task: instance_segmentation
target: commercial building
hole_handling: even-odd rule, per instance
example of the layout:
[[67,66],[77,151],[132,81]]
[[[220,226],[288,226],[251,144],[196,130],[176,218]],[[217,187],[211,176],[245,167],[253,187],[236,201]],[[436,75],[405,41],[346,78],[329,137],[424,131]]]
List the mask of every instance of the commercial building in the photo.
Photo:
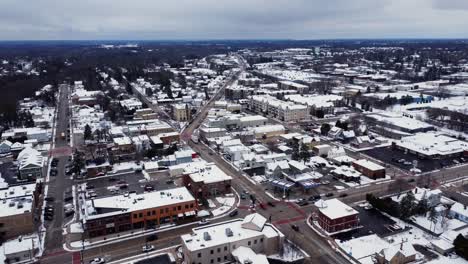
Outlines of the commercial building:
[[284,98],[289,101],[300,104],[308,106],[309,112],[312,115],[317,116],[321,116],[327,114],[334,114],[335,107],[342,106],[344,103],[343,97],[338,95],[308,95],[294,94],[292,95],[285,95]]
[[468,148],[468,143],[464,141],[453,138],[443,134],[433,132],[431,133],[419,133],[413,136],[404,137],[402,138],[394,144],[395,147],[409,152],[423,158],[431,159],[435,159],[453,157],[458,157],[466,155]]
[[5,259],[5,263],[31,263],[35,259],[35,255],[38,253],[40,244],[39,239],[36,235],[29,235],[27,236],[22,236],[12,240],[7,241],[3,245],[3,252]]
[[253,111],[287,122],[295,121],[304,120],[309,118],[308,107],[304,105],[283,101],[271,96],[267,95],[256,95],[251,97],[250,104],[250,109]]
[[337,198],[325,201],[322,208],[319,208],[318,218],[318,222],[321,227],[330,234],[334,234],[354,229],[359,228],[359,221],[358,212],[354,209],[339,200]]
[[172,107],[172,112],[174,120],[181,122],[185,122],[189,120],[190,120],[190,109],[187,104],[174,104]]
[[286,131],[285,127],[282,125],[264,125],[266,126],[261,126],[253,128],[251,130],[254,134],[256,138],[267,138],[272,137],[279,136],[285,133]]
[[11,186],[10,187],[0,190],[0,195],[3,201],[0,205],[0,237],[7,239],[34,232],[34,221],[33,212],[38,200],[38,193],[36,190],[36,184],[29,184],[25,185]]
[[373,130],[382,134],[387,135],[394,138],[403,133],[399,133],[396,131],[413,134],[420,132],[425,132],[435,130],[433,126],[427,123],[420,121],[416,119],[391,113],[379,113],[377,114],[370,114],[364,117]]
[[374,180],[378,178],[385,178],[385,174],[386,172],[384,167],[371,161],[365,159],[362,159],[358,160],[354,160],[352,164],[355,169],[360,172],[365,176]]
[[279,81],[278,84],[278,89],[283,90],[295,90],[299,93],[305,93],[309,91],[309,86],[290,81]]
[[220,195],[224,195],[231,192],[231,183],[232,177],[226,174],[218,167],[214,164],[210,163],[203,168],[199,169],[199,171],[193,173],[185,174],[183,177],[184,185],[194,194],[195,198],[207,198],[214,197]]
[[279,252],[284,241],[284,235],[274,226],[266,223],[267,219],[257,213],[248,215],[243,219],[237,219],[219,223],[203,227],[194,228],[191,234],[181,235],[182,247],[186,263],[204,264],[207,263],[228,263],[236,260],[235,256],[240,256],[235,252],[240,248],[247,247],[257,254],[271,255]]
[[180,187],[172,189],[161,191],[138,194],[126,194],[93,199],[85,201],[83,211],[85,229],[89,237],[105,236],[106,235],[126,231],[133,229],[139,229],[157,226],[166,223],[176,222],[182,219],[195,216],[198,209],[196,201],[190,192],[184,187]]

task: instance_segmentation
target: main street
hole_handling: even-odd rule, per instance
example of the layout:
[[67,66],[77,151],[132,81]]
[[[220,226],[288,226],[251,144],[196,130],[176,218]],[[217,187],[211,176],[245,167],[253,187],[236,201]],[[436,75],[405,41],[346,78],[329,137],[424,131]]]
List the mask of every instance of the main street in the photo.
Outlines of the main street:
[[62,228],[64,216],[63,212],[64,204],[64,193],[71,190],[73,183],[71,179],[65,175],[65,167],[68,161],[71,151],[67,137],[62,137],[62,135],[67,135],[67,130],[69,122],[69,103],[68,99],[69,89],[69,85],[63,83],[59,88],[59,95],[55,125],[55,142],[54,149],[51,150],[52,157],[58,159],[57,168],[56,166],[57,176],[50,176],[49,180],[47,183],[48,192],[47,197],[54,197],[54,202],[48,202],[47,205],[53,205],[54,209],[54,216],[52,221],[48,222],[45,220],[46,233],[45,240],[45,256],[49,255],[54,256],[53,261],[56,263],[67,263],[70,259],[70,254],[62,254],[64,241]]

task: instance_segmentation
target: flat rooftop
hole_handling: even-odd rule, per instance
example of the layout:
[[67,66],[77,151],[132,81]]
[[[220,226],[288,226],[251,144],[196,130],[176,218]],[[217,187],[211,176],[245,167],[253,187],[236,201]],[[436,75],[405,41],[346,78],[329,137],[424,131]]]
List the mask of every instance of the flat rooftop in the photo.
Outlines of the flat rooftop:
[[[196,200],[189,191],[184,187],[177,188],[153,192],[149,192],[141,194],[134,194],[134,193],[126,195],[125,194],[99,198],[86,201],[85,215],[85,219],[90,219],[99,218],[105,216],[117,215],[123,212],[129,212],[143,210],[152,208],[163,207],[185,202],[192,202]],[[105,209],[105,213],[98,214],[97,209],[101,208]]]
[[326,200],[324,203],[324,207],[319,209],[320,212],[330,219],[335,219],[349,216],[358,214],[358,211],[357,211],[351,207],[346,204],[335,198],[334,199]]
[[204,248],[208,248],[226,244],[241,240],[262,236],[266,238],[280,237],[284,236],[280,231],[270,224],[264,224],[260,230],[260,231],[245,227],[245,223],[243,219],[237,219],[193,229],[191,234],[186,234],[181,236],[182,243],[191,251],[196,251]]

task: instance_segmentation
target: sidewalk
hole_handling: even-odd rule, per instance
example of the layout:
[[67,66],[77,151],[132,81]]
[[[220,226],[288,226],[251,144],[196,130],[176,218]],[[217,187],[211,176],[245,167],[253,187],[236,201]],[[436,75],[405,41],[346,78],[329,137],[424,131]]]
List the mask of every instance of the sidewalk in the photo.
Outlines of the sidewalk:
[[328,235],[321,227],[317,225],[315,221],[312,221],[312,215],[309,215],[306,220],[306,224],[316,233],[320,236],[324,238],[333,250],[340,254],[346,259],[352,263],[356,264],[360,264],[360,262],[342,250],[339,246],[335,241],[334,239],[329,236]]

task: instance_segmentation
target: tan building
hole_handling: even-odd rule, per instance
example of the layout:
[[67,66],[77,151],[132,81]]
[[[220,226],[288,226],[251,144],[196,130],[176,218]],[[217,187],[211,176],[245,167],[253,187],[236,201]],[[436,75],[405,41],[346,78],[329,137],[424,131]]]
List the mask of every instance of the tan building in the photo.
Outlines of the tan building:
[[172,108],[174,121],[175,120],[181,122],[189,121],[190,119],[190,109],[187,104],[174,104]]
[[267,219],[257,213],[246,215],[245,219],[237,219],[219,223],[203,227],[194,228],[191,234],[181,235],[182,244],[182,248],[187,263],[205,264],[206,263],[229,263],[235,260],[237,256],[236,249],[245,247],[250,249],[256,254],[261,254],[270,255],[279,253],[284,241],[284,235],[276,227],[271,224],[267,223]]
[[33,212],[36,205],[37,195],[36,184],[28,184],[26,185],[13,186],[6,189],[0,190],[0,196],[3,197],[3,201],[0,205],[0,238],[7,239],[34,232],[34,224]]

